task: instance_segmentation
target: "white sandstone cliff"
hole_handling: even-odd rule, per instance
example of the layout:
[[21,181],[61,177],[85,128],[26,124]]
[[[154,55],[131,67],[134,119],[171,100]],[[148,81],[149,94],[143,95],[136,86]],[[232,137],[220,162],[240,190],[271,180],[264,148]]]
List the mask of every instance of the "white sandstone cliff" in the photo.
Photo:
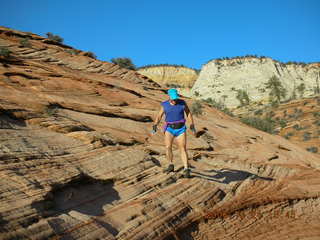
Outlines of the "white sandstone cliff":
[[152,66],[139,69],[138,72],[143,75],[144,75],[158,83],[162,85],[178,85],[185,88],[191,88],[196,80],[198,76],[196,70],[189,68],[181,66],[163,66],[159,65],[161,66]]
[[269,90],[265,88],[265,84],[274,75],[279,78],[284,87],[286,88],[288,98],[292,95],[294,89],[302,83],[305,84],[304,96],[309,96],[314,94],[314,89],[320,85],[320,64],[284,64],[270,58],[246,57],[244,58],[236,58],[224,60],[213,60],[204,65],[192,89],[193,95],[198,95],[203,99],[211,98],[217,101],[225,101],[225,104],[229,107],[234,107],[239,105],[239,102],[236,98],[236,91],[233,89],[241,89],[246,90],[251,100],[256,101],[268,99]]

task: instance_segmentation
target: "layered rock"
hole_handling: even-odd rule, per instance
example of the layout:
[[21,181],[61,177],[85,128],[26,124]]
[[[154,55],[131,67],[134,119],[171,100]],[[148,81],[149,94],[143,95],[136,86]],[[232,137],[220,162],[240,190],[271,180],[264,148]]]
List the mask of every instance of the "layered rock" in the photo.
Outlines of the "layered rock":
[[160,84],[165,85],[175,85],[179,87],[179,86],[185,88],[191,88],[196,80],[198,76],[197,71],[193,69],[181,66],[159,65],[160,66],[155,65],[157,66],[144,67],[138,70],[139,73],[146,76],[151,79]]
[[[166,165],[163,133],[150,134],[152,120],[157,113],[162,100],[167,99],[163,89],[153,81],[133,71],[122,69],[113,64],[99,61],[86,56],[70,54],[68,47],[36,36],[0,27],[0,45],[5,46],[11,51],[11,57],[0,57],[0,238],[5,240],[14,239],[229,239],[274,239],[301,238],[315,239],[320,236],[319,215],[320,159],[283,138],[265,133],[249,127],[206,105],[202,105],[204,114],[194,117],[198,129],[197,138],[188,134],[188,150],[192,167],[192,179],[181,179],[182,168],[178,148],[174,147],[175,173],[163,174],[162,167]],[[28,36],[31,45],[27,47],[19,45],[20,40]],[[193,100],[187,99],[188,104],[192,106]]]
[[264,57],[260,58],[254,57],[247,57],[245,58],[237,58],[221,60],[213,60],[204,65],[192,89],[193,94],[204,99],[209,98],[215,99],[217,101],[224,101],[227,106],[232,107],[239,105],[239,102],[236,98],[236,89],[246,90],[249,96],[252,101],[257,101],[265,99],[268,99],[269,90],[264,86],[272,76],[277,76],[287,91],[287,96],[290,97],[296,88],[303,83],[306,88],[304,92],[304,96],[310,96],[315,94],[315,88],[320,89],[320,64],[297,64],[293,63],[289,64],[284,64],[269,58]]

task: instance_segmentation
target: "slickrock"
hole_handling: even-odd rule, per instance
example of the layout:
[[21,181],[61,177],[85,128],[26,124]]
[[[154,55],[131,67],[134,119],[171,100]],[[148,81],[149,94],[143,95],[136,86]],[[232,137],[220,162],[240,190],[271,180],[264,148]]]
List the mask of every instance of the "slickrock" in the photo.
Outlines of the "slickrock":
[[[182,168],[178,149],[174,147],[175,173],[163,174],[162,167],[166,166],[163,133],[150,134],[152,122],[159,108],[159,102],[166,99],[165,90],[155,82],[133,71],[122,69],[113,64],[96,60],[82,54],[72,55],[67,50],[81,51],[50,41],[38,36],[0,27],[0,46],[7,46],[11,53],[9,58],[0,57],[0,239],[129,239],[313,239],[318,239],[320,235],[320,200],[319,196],[320,178],[320,158],[279,136],[270,135],[249,127],[209,106],[204,105],[204,114],[194,118],[199,132],[197,139],[188,132],[188,150],[192,166],[191,179],[181,178]],[[18,42],[28,37],[31,47],[23,47]],[[192,99],[186,99],[188,104],[192,104]],[[270,161],[273,155],[279,156]]]

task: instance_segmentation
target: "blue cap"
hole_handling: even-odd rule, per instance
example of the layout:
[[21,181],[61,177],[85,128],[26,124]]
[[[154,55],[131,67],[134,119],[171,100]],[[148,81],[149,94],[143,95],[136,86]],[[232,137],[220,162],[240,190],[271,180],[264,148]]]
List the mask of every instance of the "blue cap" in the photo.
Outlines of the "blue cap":
[[171,100],[174,100],[179,98],[178,91],[175,89],[173,88],[168,90],[168,94]]

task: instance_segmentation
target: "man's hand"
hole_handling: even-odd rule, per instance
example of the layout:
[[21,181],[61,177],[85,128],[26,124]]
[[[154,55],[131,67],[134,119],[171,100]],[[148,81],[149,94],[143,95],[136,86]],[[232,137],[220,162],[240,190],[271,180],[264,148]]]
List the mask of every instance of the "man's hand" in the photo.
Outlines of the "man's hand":
[[153,124],[152,129],[151,133],[154,134],[157,132],[157,125],[154,125]]
[[190,127],[191,132],[192,131],[195,136],[196,136],[196,130],[194,124],[191,124]]

